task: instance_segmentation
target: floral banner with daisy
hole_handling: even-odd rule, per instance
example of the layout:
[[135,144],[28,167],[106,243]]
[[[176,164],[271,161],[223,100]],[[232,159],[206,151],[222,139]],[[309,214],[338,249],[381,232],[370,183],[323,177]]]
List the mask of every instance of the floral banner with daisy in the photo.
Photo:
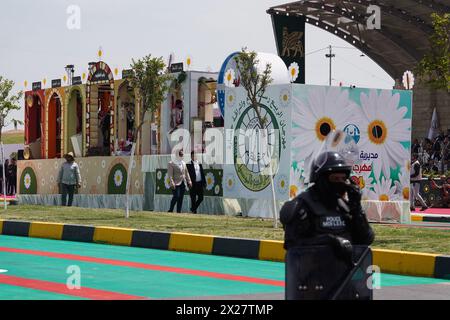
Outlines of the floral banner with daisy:
[[[127,169],[131,157],[116,157],[98,157],[76,158],[81,174],[81,188],[76,190],[80,194],[88,194],[92,195],[109,194],[126,194]],[[64,159],[37,159],[35,160],[19,161],[17,170],[20,181],[18,181],[19,189],[19,194],[56,194],[60,193],[57,177],[61,166],[65,161]],[[141,170],[141,157],[136,157],[132,164],[133,168],[130,187],[130,194],[144,194],[143,176]]]
[[307,187],[311,162],[326,136],[331,130],[340,129],[344,131],[352,137],[358,147],[359,156],[353,168],[352,179],[360,185],[363,195],[363,200],[392,201],[409,201],[409,179],[412,102],[412,95],[410,91],[335,87],[294,85],[292,96],[292,157],[290,177],[290,198],[294,197]]
[[232,164],[228,163],[224,165],[224,197],[229,198],[266,199],[272,197],[271,177],[273,177],[275,196],[277,200],[287,200],[289,196],[289,173],[291,157],[290,152],[291,107],[292,85],[273,85],[268,87],[258,109],[253,108],[247,99],[247,95],[245,89],[241,87],[225,89],[225,127],[227,131],[225,152],[228,158],[233,158]]

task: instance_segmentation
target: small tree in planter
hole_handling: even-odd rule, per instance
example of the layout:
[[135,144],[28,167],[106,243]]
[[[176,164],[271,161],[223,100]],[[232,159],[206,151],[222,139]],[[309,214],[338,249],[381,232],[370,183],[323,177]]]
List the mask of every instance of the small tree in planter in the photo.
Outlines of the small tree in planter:
[[259,62],[257,58],[257,53],[253,51],[249,53],[245,47],[235,58],[237,68],[240,74],[240,84],[243,86],[247,93],[247,97],[256,113],[262,129],[265,125],[267,119],[261,116],[261,106],[260,108],[261,101],[268,86],[273,80],[271,77],[271,64],[266,64],[265,69],[261,74],[258,73],[257,66]]
[[[259,62],[256,51],[247,52],[247,48],[243,48],[234,59],[235,59],[237,69],[240,75],[240,85],[246,90],[247,98],[250,103],[250,105],[254,110],[258,119],[260,128],[264,129],[268,120],[266,116],[261,116],[261,102],[268,87],[273,81],[271,77],[271,64],[267,64],[260,74],[257,69]],[[270,180],[272,191],[274,226],[276,228],[278,224],[277,215],[277,211],[273,178],[272,165],[270,161],[269,168]],[[262,137],[267,138],[265,131],[262,131]]]
[[148,55],[136,61],[133,58],[131,67],[133,71],[130,81],[130,85],[134,90],[140,103],[139,114],[140,112],[139,122],[135,129],[134,140],[135,143],[139,141],[142,127],[145,122],[144,118],[146,113],[149,112],[151,117],[150,121],[152,124],[155,120],[155,113],[164,100],[169,88],[169,82],[172,78],[170,74],[166,73],[166,67],[162,57],[157,58],[150,55]]
[[169,82],[172,77],[166,71],[166,67],[162,57],[154,57],[148,55],[136,61],[133,58],[131,66],[133,72],[130,79],[130,86],[134,89],[132,94],[136,94],[137,101],[139,101],[139,122],[134,130],[133,141],[131,156],[127,177],[127,201],[126,216],[128,219],[129,213],[129,186],[132,169],[132,160],[136,150],[136,146],[139,146],[142,128],[145,122],[145,114],[150,111],[150,123],[155,122],[155,114],[157,110],[164,101],[169,88]]

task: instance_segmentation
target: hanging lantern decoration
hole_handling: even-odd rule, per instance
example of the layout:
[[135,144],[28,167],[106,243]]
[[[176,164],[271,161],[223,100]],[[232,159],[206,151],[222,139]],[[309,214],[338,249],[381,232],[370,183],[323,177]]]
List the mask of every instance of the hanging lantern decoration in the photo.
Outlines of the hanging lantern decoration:
[[192,64],[192,58],[189,54],[186,58],[186,63],[188,71],[189,70]]
[[103,54],[103,50],[101,46],[100,46],[98,50],[98,54],[97,52],[99,60],[101,60]]
[[25,79],[24,83],[24,87],[27,88],[28,84],[28,83]]
[[43,82],[44,88],[46,84],[46,78],[44,78],[42,82]]
[[119,69],[117,67],[114,69],[114,73],[117,78],[119,71]]

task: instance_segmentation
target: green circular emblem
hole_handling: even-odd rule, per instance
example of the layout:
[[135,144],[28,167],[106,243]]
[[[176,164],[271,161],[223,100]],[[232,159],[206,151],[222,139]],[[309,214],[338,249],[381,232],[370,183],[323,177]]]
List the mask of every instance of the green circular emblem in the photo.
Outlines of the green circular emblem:
[[20,193],[23,194],[36,194],[37,192],[37,181],[36,176],[33,169],[30,167],[26,167],[22,172],[20,180]]
[[126,192],[126,188],[127,172],[125,168],[121,163],[114,165],[109,174],[108,181],[108,194],[125,194]]
[[242,184],[248,189],[255,192],[265,189],[270,183],[269,164],[272,159],[274,166],[272,176],[275,176],[281,155],[281,136],[277,119],[275,115],[269,107],[261,104],[259,111],[261,118],[265,121],[261,127],[257,112],[254,108],[249,107],[243,111],[236,124],[236,134],[234,138],[234,147],[233,149],[235,170]]

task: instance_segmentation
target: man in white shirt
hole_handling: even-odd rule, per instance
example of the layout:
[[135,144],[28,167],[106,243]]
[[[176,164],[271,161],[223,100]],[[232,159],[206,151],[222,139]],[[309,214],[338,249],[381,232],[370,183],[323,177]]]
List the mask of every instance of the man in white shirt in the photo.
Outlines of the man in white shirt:
[[193,150],[191,153],[191,162],[187,164],[189,175],[192,182],[192,187],[190,191],[191,203],[191,212],[195,214],[198,208],[203,200],[203,190],[206,185],[206,180],[203,168],[201,164],[198,161]]

